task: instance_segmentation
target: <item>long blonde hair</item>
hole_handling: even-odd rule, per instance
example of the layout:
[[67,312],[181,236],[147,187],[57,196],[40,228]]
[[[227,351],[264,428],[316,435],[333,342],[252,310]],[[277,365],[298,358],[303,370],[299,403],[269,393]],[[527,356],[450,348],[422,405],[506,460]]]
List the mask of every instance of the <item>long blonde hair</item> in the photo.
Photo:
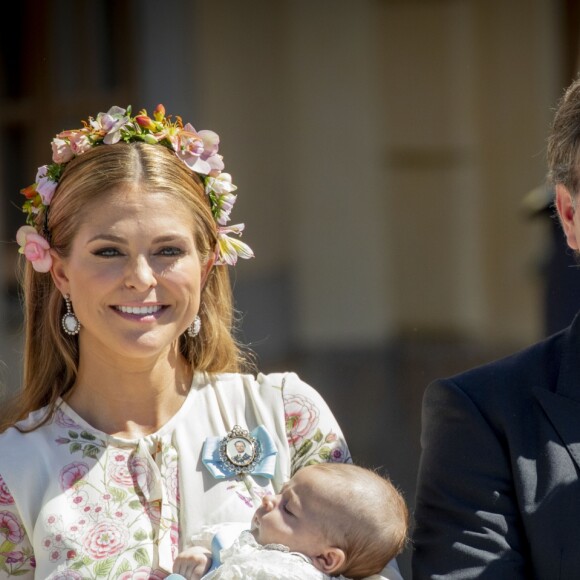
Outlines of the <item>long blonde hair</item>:
[[[63,257],[68,257],[75,236],[83,220],[90,219],[90,206],[119,185],[136,184],[145,196],[149,192],[167,193],[168,204],[174,204],[177,211],[190,211],[195,223],[194,239],[203,266],[212,257],[217,241],[217,229],[200,179],[165,147],[140,143],[119,143],[114,145],[98,146],[71,161],[65,169],[51,203],[47,217],[43,212],[37,216],[37,230],[41,232],[46,217],[51,239],[51,247]],[[62,296],[48,273],[38,273],[26,262],[22,285],[25,315],[24,370],[22,390],[8,406],[8,411],[0,422],[0,433],[33,411],[48,405],[49,411],[39,426],[51,417],[56,409],[58,398],[71,392],[77,375],[79,359],[78,339],[63,334],[60,321],[66,310]],[[199,315],[202,323],[200,334],[194,338],[183,336],[179,338],[181,352],[193,370],[211,372],[238,372],[247,360],[233,337],[233,301],[227,266],[213,266],[202,291]]]

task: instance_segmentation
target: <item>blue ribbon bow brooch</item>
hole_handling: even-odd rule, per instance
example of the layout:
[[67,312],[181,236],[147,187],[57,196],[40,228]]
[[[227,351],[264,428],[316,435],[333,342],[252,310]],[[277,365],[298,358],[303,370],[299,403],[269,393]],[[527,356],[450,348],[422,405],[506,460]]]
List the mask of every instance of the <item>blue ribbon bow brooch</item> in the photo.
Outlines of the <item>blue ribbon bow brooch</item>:
[[208,437],[204,443],[202,451],[202,461],[214,478],[223,479],[250,473],[271,479],[274,475],[276,462],[277,448],[271,436],[263,425],[258,426],[250,432],[236,424],[231,431],[224,437]]

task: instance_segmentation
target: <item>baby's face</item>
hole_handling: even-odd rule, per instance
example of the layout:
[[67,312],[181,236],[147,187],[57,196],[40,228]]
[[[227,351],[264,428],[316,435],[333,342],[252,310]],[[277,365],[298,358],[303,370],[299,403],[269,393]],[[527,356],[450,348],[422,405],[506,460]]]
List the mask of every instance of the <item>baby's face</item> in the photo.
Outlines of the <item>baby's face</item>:
[[263,497],[262,506],[256,510],[252,522],[252,532],[257,541],[262,545],[273,543],[286,545],[291,551],[296,551],[311,557],[316,557],[328,543],[322,532],[322,523],[324,516],[325,494],[332,493],[321,484],[321,480],[326,479],[326,475],[315,469],[307,467],[302,469],[287,483],[283,487],[279,495]]

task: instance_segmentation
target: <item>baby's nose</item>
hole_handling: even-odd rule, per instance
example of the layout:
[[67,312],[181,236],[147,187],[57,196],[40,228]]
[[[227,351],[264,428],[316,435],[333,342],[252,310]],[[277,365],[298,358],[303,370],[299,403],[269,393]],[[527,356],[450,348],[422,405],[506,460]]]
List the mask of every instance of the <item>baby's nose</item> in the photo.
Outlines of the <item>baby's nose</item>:
[[262,504],[264,508],[268,511],[271,511],[274,507],[274,496],[270,495],[267,495],[262,498]]

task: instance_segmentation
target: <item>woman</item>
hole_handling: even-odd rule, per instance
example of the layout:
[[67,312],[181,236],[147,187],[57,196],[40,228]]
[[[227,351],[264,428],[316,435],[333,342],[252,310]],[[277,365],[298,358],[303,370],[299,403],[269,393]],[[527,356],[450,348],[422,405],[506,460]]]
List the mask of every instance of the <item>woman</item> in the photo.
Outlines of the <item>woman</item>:
[[[580,479],[580,321],[577,317],[569,328],[513,356],[432,384],[426,392],[423,407],[422,453],[417,496],[413,564],[413,577],[417,580],[431,578],[456,580],[474,578],[499,580],[577,578],[580,570],[580,527]],[[580,247],[580,218],[576,210],[580,180],[580,83],[579,79],[567,91],[557,111],[548,145],[549,172],[556,189],[556,205],[568,244],[577,253]]]
[[[87,121],[81,129],[62,132],[52,141],[53,163],[39,169],[35,184],[23,191],[28,222],[17,234],[22,253],[27,257],[24,288],[26,318],[24,388],[0,434],[0,578],[73,578],[158,579],[170,574],[175,556],[204,527],[226,522],[249,522],[262,495],[278,491],[292,473],[307,463],[350,460],[340,429],[320,396],[293,374],[241,375],[244,359],[232,336],[232,299],[226,266],[253,255],[249,247],[227,234],[240,234],[244,225],[227,226],[236,190],[218,152],[219,136],[169,119],[160,105],[151,116],[116,107]],[[251,460],[237,462],[232,450],[239,439],[251,450]]]

